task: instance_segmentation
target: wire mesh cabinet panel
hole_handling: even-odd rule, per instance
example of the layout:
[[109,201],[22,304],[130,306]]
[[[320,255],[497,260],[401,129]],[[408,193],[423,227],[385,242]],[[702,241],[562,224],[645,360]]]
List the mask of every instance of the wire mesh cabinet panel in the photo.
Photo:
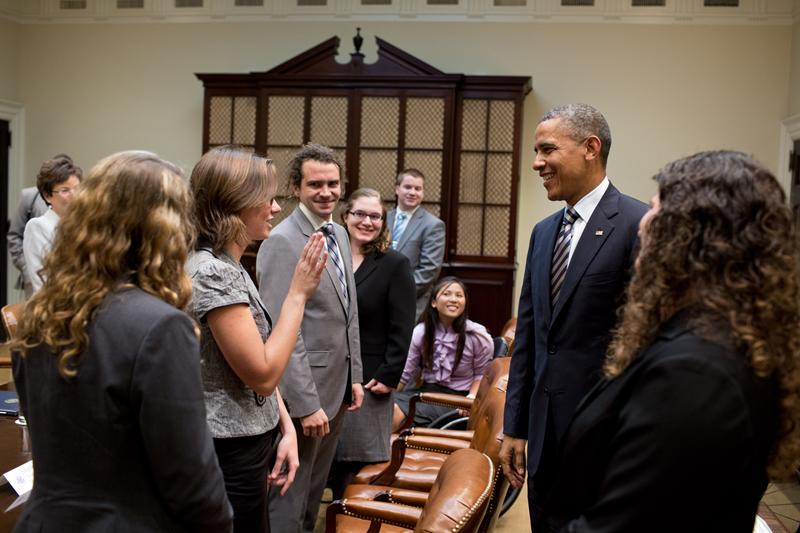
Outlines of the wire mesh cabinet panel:
[[[239,144],[275,160],[279,181],[280,221],[298,205],[287,188],[289,161],[304,143],[315,142],[332,147],[346,164],[344,178],[346,192],[365,185],[379,190],[387,209],[394,207],[395,176],[404,168],[417,168],[426,176],[424,207],[447,223],[446,249],[443,273],[461,276],[470,288],[473,317],[495,333],[513,312],[512,297],[515,267],[516,207],[523,98],[531,89],[530,77],[447,74],[377,37],[378,62],[366,64],[357,39],[349,64],[337,63],[339,39],[335,36],[265,72],[242,74],[196,74],[205,86],[203,150],[227,143]],[[248,254],[254,257],[256,246]]]

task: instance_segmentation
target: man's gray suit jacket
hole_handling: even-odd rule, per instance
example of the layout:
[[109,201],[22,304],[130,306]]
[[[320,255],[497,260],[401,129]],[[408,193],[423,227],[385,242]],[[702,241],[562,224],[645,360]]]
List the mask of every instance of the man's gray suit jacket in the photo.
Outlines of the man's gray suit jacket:
[[[419,318],[427,305],[432,288],[438,278],[442,265],[445,248],[445,226],[444,222],[420,206],[408,222],[395,249],[408,257],[414,272],[414,279],[416,287],[416,317]],[[387,216],[387,222],[389,230],[393,230],[396,210],[392,209]]]
[[[349,241],[345,228],[334,223],[335,236],[343,257],[349,296],[349,304],[346,309],[334,265],[330,258],[317,290],[307,302],[298,340],[280,385],[281,393],[293,418],[300,418],[311,414],[322,408],[329,419],[333,419],[339,411],[351,383],[362,383],[362,377],[357,302]],[[257,257],[256,267],[260,295],[271,316],[277,320],[292,279],[297,262],[307,241],[314,232],[314,227],[299,207],[276,227],[260,247]]]

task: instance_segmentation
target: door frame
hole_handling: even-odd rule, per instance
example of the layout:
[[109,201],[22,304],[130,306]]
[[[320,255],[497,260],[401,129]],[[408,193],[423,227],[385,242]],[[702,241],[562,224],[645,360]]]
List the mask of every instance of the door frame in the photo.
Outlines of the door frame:
[[787,196],[788,202],[791,186],[791,173],[789,170],[789,165],[790,155],[793,149],[793,145],[795,141],[800,140],[800,113],[787,118],[781,122],[780,142],[778,163],[777,170],[777,177]]
[[[4,120],[9,122],[12,139],[12,145],[9,152],[8,195],[8,213],[10,218],[15,213],[24,184],[25,168],[24,162],[25,146],[25,110],[22,104],[7,100],[0,99],[0,119]],[[8,274],[6,282],[8,303],[20,301],[24,298],[23,292],[14,288],[16,279],[16,269],[10,259],[10,255],[6,253],[7,270]],[[2,234],[0,238],[6,238]]]

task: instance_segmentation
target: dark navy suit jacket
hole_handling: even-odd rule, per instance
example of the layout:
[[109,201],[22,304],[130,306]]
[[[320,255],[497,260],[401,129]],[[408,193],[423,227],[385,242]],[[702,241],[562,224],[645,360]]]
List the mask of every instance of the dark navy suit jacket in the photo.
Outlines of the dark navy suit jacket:
[[550,272],[553,249],[563,215],[563,209],[537,224],[532,231],[519,307],[504,417],[504,434],[528,440],[528,475],[533,477],[542,462],[556,459],[542,456],[548,422],[554,431],[556,440],[560,442],[580,400],[600,378],[602,364],[634,258],[639,221],[648,208],[645,204],[621,193],[610,184],[585,227],[571,259],[556,307],[551,309],[550,286]]

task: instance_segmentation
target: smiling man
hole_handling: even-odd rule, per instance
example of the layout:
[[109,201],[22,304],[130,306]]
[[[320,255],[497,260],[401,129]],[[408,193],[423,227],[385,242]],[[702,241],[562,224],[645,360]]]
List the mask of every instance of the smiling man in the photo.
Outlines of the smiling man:
[[433,284],[438,278],[442,266],[445,244],[445,223],[421,206],[424,196],[424,175],[418,170],[410,168],[399,173],[396,179],[397,208],[390,211],[387,216],[387,225],[391,232],[392,248],[408,257],[413,270],[416,289],[416,318],[418,319],[427,305]]
[[298,207],[275,228],[259,249],[256,266],[260,295],[272,317],[277,317],[288,291],[297,262],[308,239],[317,230],[326,234],[329,257],[327,266],[316,292],[307,302],[298,340],[280,385],[280,390],[296,428],[300,465],[293,484],[284,496],[279,496],[280,486],[270,491],[270,530],[283,533],[313,532],[324,487],[337,445],[345,409],[358,410],[363,397],[357,302],[349,239],[344,228],[331,220],[342,192],[342,166],[332,149],[316,144],[308,144],[299,151],[290,163],[289,188],[299,201]]
[[504,415],[504,439],[500,454],[504,473],[514,487],[522,486],[526,475],[525,442],[528,446],[527,469],[529,504],[532,527],[540,515],[557,472],[558,445],[580,400],[600,377],[602,365],[634,258],[639,221],[648,209],[644,203],[622,194],[611,184],[606,174],[606,165],[611,144],[610,130],[604,116],[592,107],[584,104],[571,104],[552,109],[542,117],[536,129],[534,169],[542,179],[549,200],[567,204],[554,214],[536,224],[531,235],[521,296]]

